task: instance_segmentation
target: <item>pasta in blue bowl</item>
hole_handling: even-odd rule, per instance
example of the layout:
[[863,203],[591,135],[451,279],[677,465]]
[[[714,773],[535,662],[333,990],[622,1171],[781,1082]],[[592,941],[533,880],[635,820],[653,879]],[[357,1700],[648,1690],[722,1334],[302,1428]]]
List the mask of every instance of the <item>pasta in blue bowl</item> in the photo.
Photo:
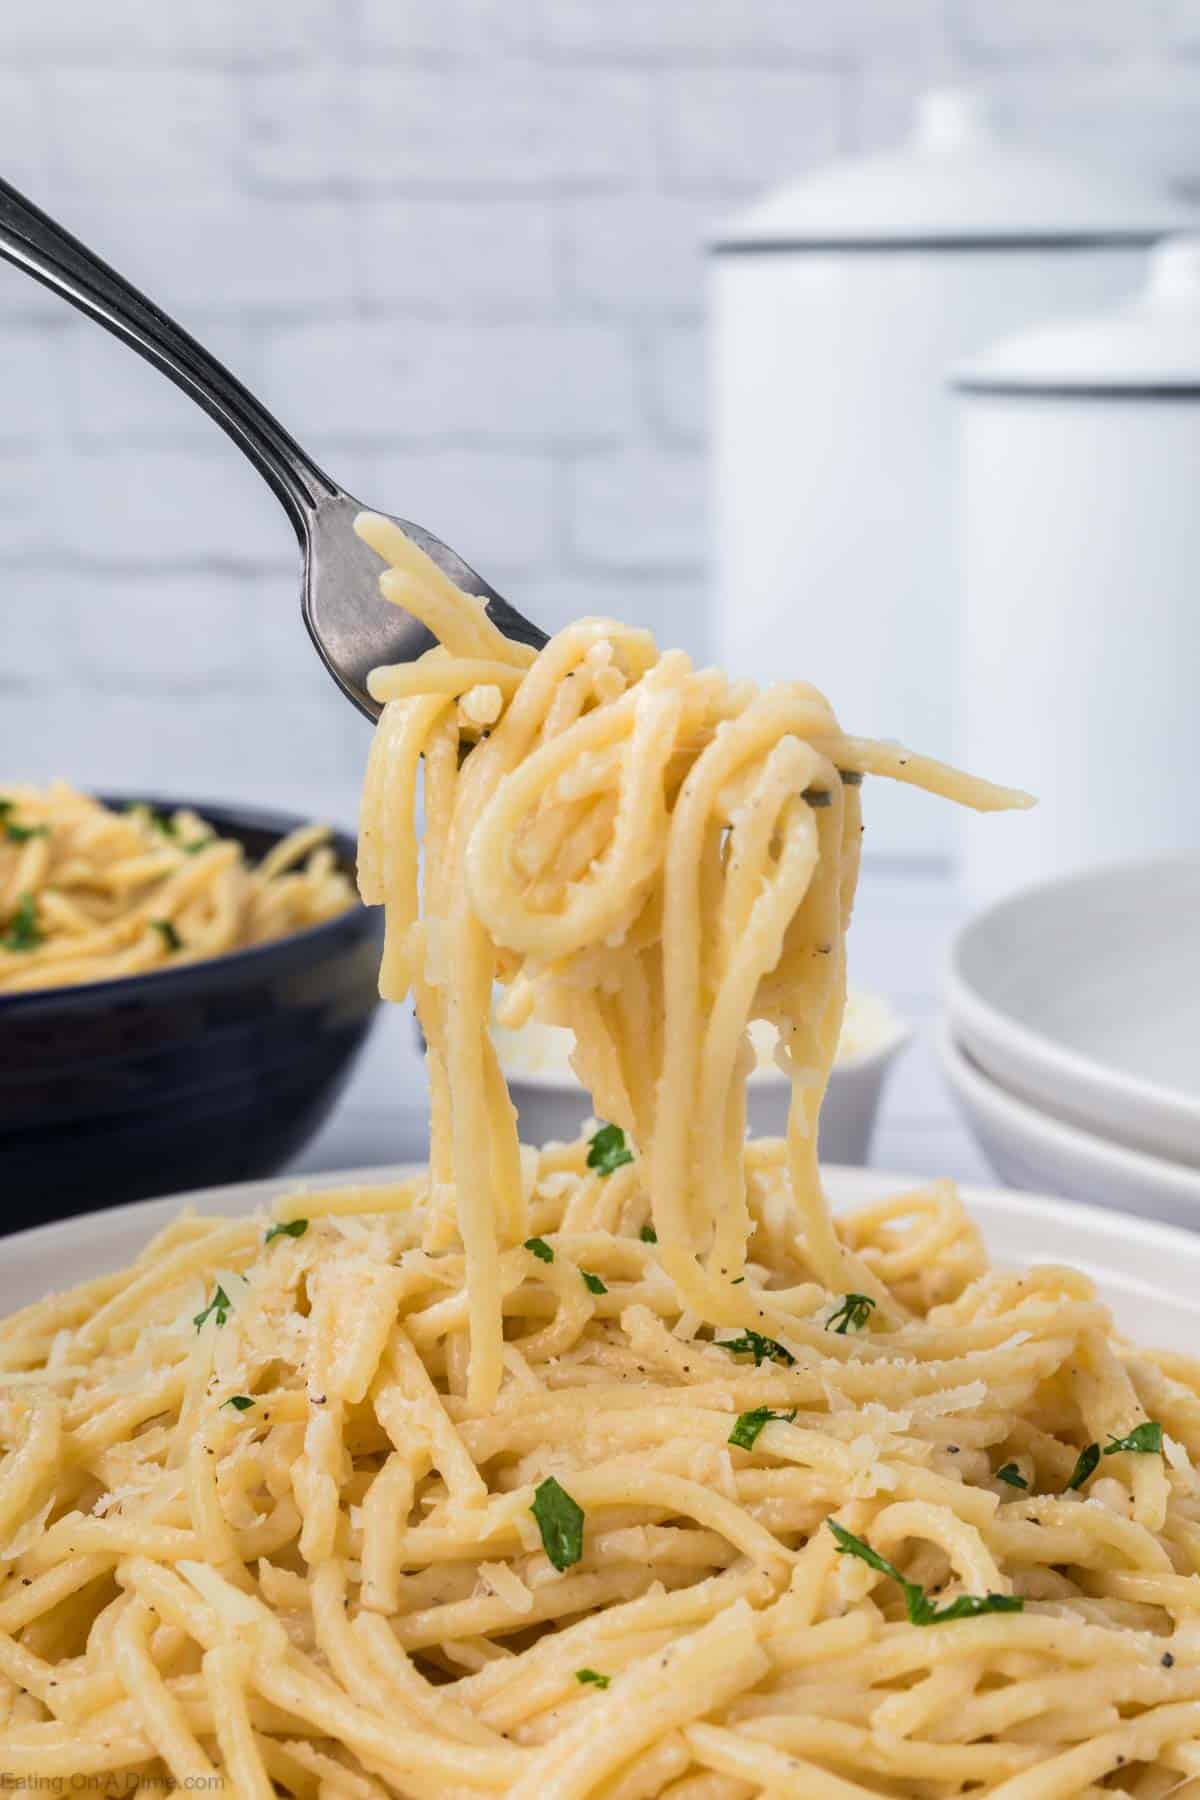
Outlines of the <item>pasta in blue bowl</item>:
[[[107,807],[74,795],[79,805],[119,821],[112,829],[93,817],[79,832],[127,833],[119,849],[159,860],[162,877],[139,884],[128,908],[83,922],[73,936],[56,932],[60,908],[83,904],[96,887],[39,884],[36,863],[16,873],[26,885],[6,909],[0,973],[0,1232],[165,1191],[271,1174],[286,1164],[316,1132],[334,1103],[364,1042],[376,1004],[381,924],[354,896],[354,840],[287,814],[225,806],[180,807],[155,797],[112,799]],[[19,858],[46,846],[31,834],[54,813],[25,790],[9,789],[5,819],[17,821]],[[207,860],[228,891],[202,892]]]

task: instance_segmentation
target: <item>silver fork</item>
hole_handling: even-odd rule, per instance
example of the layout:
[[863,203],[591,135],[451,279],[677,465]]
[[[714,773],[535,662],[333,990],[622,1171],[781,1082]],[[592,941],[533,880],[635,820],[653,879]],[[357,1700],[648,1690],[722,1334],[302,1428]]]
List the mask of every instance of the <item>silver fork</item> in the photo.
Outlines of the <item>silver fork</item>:
[[[353,532],[353,520],[365,506],[327,476],[257,398],[202,345],[107,264],[11,186],[0,179],[0,254],[93,318],[166,375],[218,423],[268,483],[293,523],[303,554],[302,615],[318,654],[344,694],[369,718],[376,719],[381,709],[366,690],[366,678],[372,667],[416,658],[434,641],[418,619],[382,599],[378,592],[379,559]],[[490,619],[511,639],[541,648],[547,635],[522,616],[450,547],[418,524],[398,518],[393,521],[462,589],[484,599]]]

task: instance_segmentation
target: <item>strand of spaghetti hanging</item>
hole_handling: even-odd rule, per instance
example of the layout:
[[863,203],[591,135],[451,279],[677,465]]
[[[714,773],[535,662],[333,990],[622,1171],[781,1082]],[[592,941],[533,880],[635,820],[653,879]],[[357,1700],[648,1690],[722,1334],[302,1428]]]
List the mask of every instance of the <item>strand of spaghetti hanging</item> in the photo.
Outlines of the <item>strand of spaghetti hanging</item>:
[[[649,633],[598,617],[570,625],[539,653],[509,640],[390,520],[364,513],[356,529],[386,564],[380,592],[424,621],[440,642],[417,662],[374,671],[368,686],[383,708],[368,767],[359,842],[362,898],[387,909],[381,992],[396,1000],[412,990],[428,1046],[431,1095],[430,1249],[461,1241],[466,1259],[472,1404],[485,1402],[501,1381],[503,1298],[523,1280],[527,1206],[515,1116],[488,1033],[494,983],[506,990],[500,1017],[513,1026],[532,1016],[575,1032],[574,1063],[599,1115],[621,1129],[634,1144],[663,1263],[688,1310],[713,1325],[785,1333],[795,1311],[744,1276],[749,1223],[743,1162],[749,1021],[775,1023],[792,1085],[787,1154],[796,1223],[814,1279],[829,1291],[863,1293],[895,1321],[897,1303],[834,1232],[818,1174],[817,1124],[845,1002],[845,941],[859,865],[861,777],[881,774],[984,811],[1026,806],[1030,800],[894,746],[843,734],[825,698],[804,682],[758,690],[657,647]],[[423,870],[414,847],[418,776],[424,760]]]

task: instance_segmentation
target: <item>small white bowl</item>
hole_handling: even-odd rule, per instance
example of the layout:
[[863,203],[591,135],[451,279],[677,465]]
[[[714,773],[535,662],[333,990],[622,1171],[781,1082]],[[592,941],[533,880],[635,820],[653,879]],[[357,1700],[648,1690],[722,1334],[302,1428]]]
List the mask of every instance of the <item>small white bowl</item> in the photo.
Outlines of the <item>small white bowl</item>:
[[[855,1166],[865,1164],[886,1075],[911,1036],[908,1027],[891,1015],[884,1035],[857,1053],[841,1058],[833,1070],[821,1113],[819,1145],[822,1161]],[[539,1146],[551,1141],[572,1141],[592,1112],[590,1098],[577,1082],[560,1074],[504,1068],[518,1116],[521,1142]],[[772,1069],[759,1069],[747,1083],[747,1123],[751,1137],[781,1136],[785,1132],[791,1084]]]
[[1191,855],[1106,868],[1031,888],[984,910],[961,930],[952,946],[946,980],[946,1005],[953,1035],[985,1074],[1039,1110],[1116,1143],[1200,1168],[1200,1032],[1196,1027],[1200,988],[1200,856]]
[[941,1067],[951,1091],[994,1171],[1015,1188],[1046,1192],[1200,1230],[1200,1171],[1119,1145],[1064,1122],[1008,1092],[979,1068],[943,1023],[937,1045]]

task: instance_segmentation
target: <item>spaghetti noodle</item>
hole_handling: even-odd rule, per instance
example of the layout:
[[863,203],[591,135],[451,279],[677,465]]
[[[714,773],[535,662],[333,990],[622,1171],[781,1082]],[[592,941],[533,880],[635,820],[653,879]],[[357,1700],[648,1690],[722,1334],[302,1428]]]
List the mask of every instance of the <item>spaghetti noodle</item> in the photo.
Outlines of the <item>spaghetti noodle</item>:
[[326,826],[306,826],[281,839],[256,867],[248,865],[241,843],[220,836],[191,808],[161,814],[143,804],[116,811],[59,781],[44,790],[12,785],[0,793],[0,994],[106,980],[214,957],[269,941],[332,918],[355,903],[352,883],[338,867]]
[[[0,1768],[12,1783],[57,1780],[122,1794],[170,1783],[308,1800],[398,1795],[420,1800],[847,1800],[887,1795],[1048,1800],[1115,1791],[1155,1800],[1200,1784],[1200,1365],[1121,1342],[1086,1278],[1065,1268],[994,1271],[949,1182],[831,1217],[812,1153],[816,1109],[836,1035],[858,832],[857,775],[887,771],[978,805],[1015,799],[898,751],[846,737],[810,688],[753,695],[606,621],[576,625],[534,659],[512,648],[381,520],[362,531],[392,562],[384,589],[433,623],[443,645],[417,665],[373,678],[384,708],[367,778],[361,859],[366,896],[388,906],[384,992],[416,991],[430,1051],[434,1112],[430,1170],[381,1186],[284,1195],[265,1219],[178,1219],[126,1270],[25,1309],[0,1335]],[[494,977],[513,1015],[569,1023],[603,1123],[576,1144],[522,1151],[486,1033]],[[742,1143],[740,1100],[750,1016],[778,1025],[795,1089],[788,1141]],[[423,759],[427,827],[420,883],[412,811]]]

